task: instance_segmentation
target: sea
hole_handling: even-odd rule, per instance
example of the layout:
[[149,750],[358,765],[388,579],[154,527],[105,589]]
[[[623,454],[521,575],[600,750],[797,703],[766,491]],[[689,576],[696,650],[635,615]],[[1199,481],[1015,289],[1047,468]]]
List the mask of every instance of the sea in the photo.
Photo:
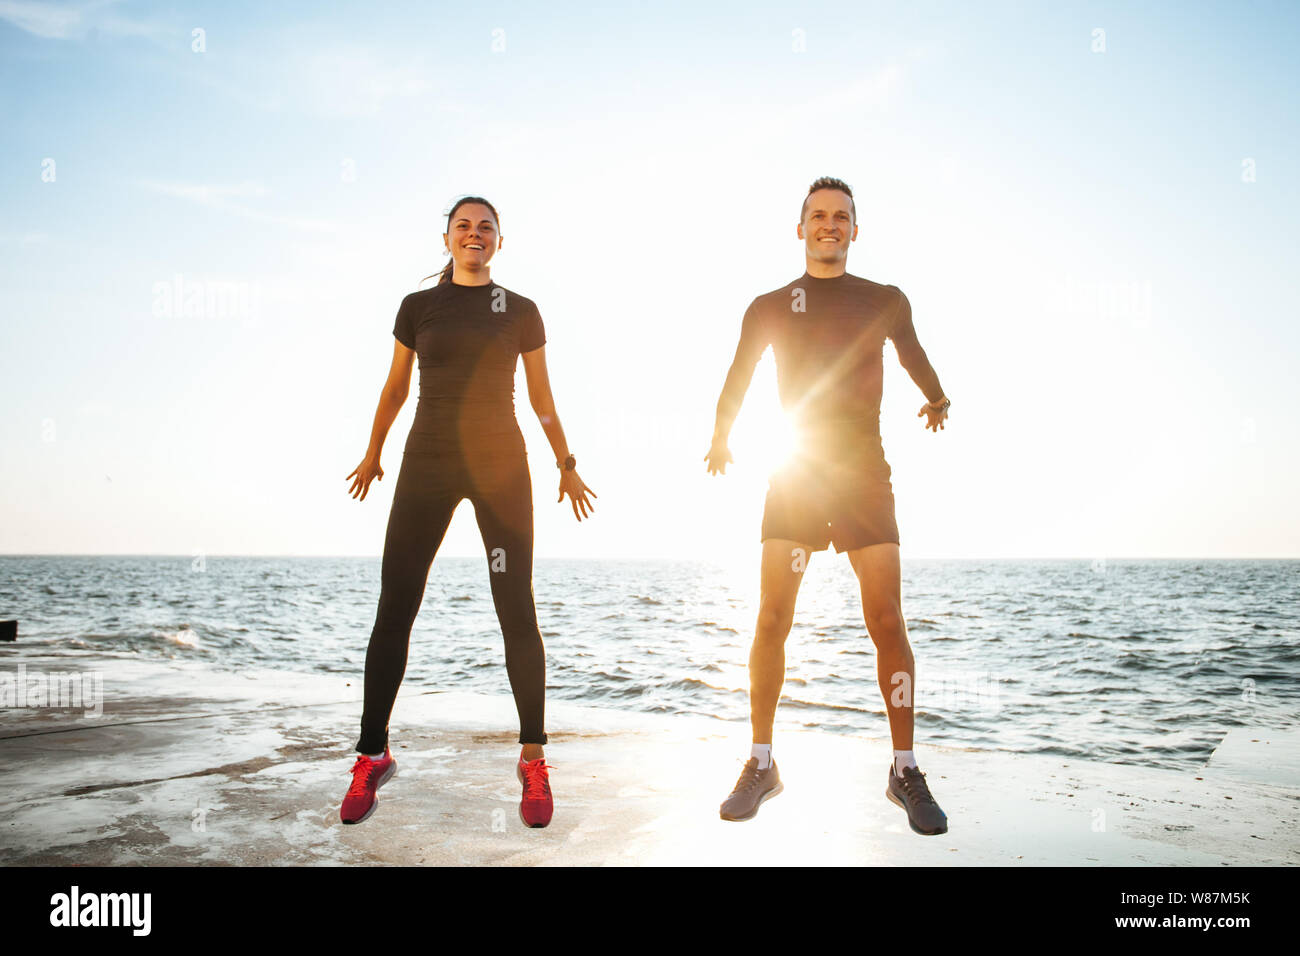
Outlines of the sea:
[[[1228,730],[1240,727],[1295,729],[1300,716],[1300,560],[910,560],[902,564],[902,606],[916,663],[916,746],[941,745],[1186,770],[1200,769]],[[175,660],[229,672],[251,667],[361,678],[381,586],[379,557],[6,556],[0,556],[0,619],[17,619],[19,641],[0,645],[0,668],[12,669],[26,656]],[[747,660],[757,609],[757,554],[754,563],[731,565],[701,560],[536,560],[533,589],[547,656],[547,698],[618,710],[748,721]],[[821,554],[812,559],[799,596],[777,726],[888,739],[888,724],[856,581],[844,556]],[[412,634],[404,688],[509,694],[501,637],[490,595],[486,558],[437,557]]]

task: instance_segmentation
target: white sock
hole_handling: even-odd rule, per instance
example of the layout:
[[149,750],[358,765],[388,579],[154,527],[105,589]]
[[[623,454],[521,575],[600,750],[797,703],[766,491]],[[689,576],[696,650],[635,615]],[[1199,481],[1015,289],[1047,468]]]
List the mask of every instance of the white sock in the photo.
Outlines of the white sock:
[[901,777],[904,768],[909,766],[917,769],[918,765],[914,755],[914,751],[910,750],[902,751],[898,750],[894,750],[895,773]]
[[377,761],[383,759],[384,753],[382,752],[376,755],[364,755],[372,759]]
[[758,770],[764,770],[769,768],[771,764],[771,744],[760,744],[754,743],[751,748],[751,757],[758,758]]

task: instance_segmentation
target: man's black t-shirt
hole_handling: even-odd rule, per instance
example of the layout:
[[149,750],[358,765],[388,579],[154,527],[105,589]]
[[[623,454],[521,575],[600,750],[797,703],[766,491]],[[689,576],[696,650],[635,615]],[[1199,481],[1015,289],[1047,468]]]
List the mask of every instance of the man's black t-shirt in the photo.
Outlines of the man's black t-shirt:
[[403,345],[416,351],[420,370],[419,395],[415,418],[405,448],[406,453],[460,456],[471,447],[480,450],[522,450],[523,443],[514,412],[514,381],[519,354],[541,348],[546,342],[544,325],[534,302],[493,282],[480,287],[444,282],[405,297],[397,314],[393,334]]
[[879,448],[879,420],[883,379],[883,346],[886,338],[893,340],[900,362],[931,402],[943,397],[943,390],[918,340],[913,326],[910,303],[899,288],[845,273],[832,278],[819,278],[806,274],[777,290],[756,297],[745,312],[739,343],[718,407],[727,421],[734,419],[759,359],[769,344],[774,350],[780,400],[804,439],[824,434],[856,436]]

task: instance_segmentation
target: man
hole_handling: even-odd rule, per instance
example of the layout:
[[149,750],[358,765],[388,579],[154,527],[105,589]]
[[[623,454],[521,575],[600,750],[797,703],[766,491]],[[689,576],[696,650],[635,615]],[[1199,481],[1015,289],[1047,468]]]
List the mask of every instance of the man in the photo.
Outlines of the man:
[[837,554],[847,552],[860,586],[865,623],[877,650],[878,684],[886,702],[894,751],[885,795],[906,810],[911,828],[922,835],[947,832],[946,816],[932,797],[913,753],[913,659],[901,610],[899,541],[890,476],[879,435],[883,340],[892,339],[901,363],[928,400],[917,416],[929,416],[925,427],[939,433],[950,404],[915,334],[908,298],[896,286],[880,284],[846,273],[849,243],[857,239],[856,211],[849,186],[838,179],[822,178],[811,184],[796,232],[805,245],[806,273],[788,285],[754,299],[744,315],[740,340],[718,403],[713,442],[706,458],[710,474],[725,473],[728,437],[761,354],[771,344],[776,358],[779,395],[799,437],[799,451],[771,477],[763,516],[760,608],[750,657],[752,752],[733,791],[719,809],[723,820],[752,819],[762,802],[780,792],[783,786],[771,754],[773,725],[785,671],[784,642],[790,630],[797,593],[810,553],[834,543]]

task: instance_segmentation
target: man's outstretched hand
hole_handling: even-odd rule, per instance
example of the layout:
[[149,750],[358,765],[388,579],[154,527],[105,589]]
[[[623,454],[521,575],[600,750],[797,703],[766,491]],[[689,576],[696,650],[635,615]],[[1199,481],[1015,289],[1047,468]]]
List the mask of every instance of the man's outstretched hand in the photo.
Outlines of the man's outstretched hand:
[[709,474],[725,474],[726,463],[734,462],[732,456],[725,444],[715,442],[710,448],[705,457]]
[[929,430],[937,431],[944,428],[943,422],[948,416],[947,408],[941,411],[926,403],[921,407],[917,417],[928,415],[928,420],[924,427]]

